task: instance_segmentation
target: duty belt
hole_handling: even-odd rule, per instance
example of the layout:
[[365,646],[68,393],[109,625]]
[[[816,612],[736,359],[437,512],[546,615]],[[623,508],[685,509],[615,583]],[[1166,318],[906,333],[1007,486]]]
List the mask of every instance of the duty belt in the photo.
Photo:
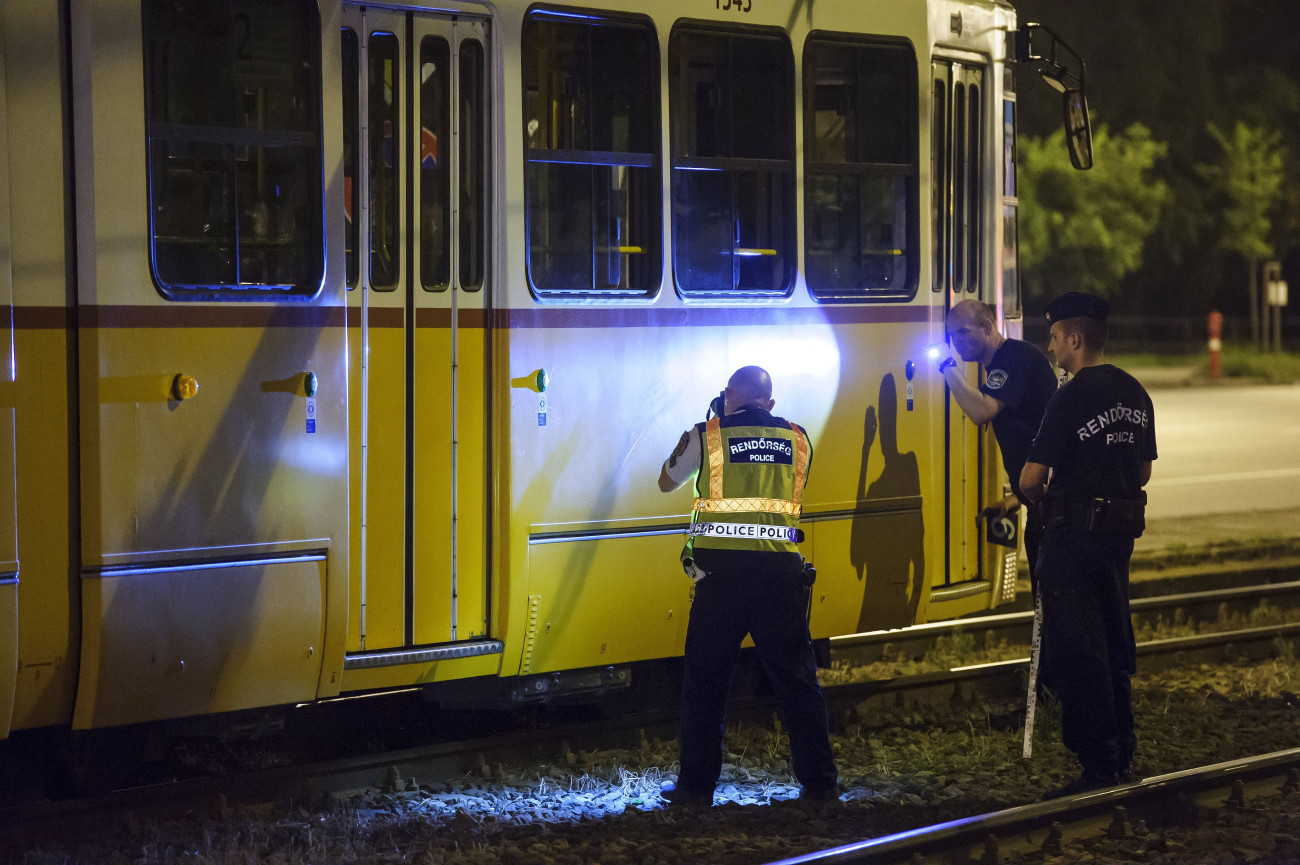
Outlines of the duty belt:
[[1102,497],[1090,497],[1075,495],[1050,496],[1043,501],[1041,507],[1043,526],[1048,529],[1059,528],[1086,531],[1091,533],[1135,537],[1140,536],[1145,528],[1144,513],[1147,495],[1143,491],[1138,498]]

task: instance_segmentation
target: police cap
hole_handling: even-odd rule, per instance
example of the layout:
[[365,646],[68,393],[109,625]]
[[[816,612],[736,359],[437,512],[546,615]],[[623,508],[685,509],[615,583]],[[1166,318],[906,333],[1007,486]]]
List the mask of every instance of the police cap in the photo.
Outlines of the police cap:
[[1079,292],[1069,292],[1058,297],[1049,303],[1044,312],[1045,317],[1049,324],[1069,318],[1084,317],[1105,321],[1107,317],[1109,306],[1105,299],[1091,294]]

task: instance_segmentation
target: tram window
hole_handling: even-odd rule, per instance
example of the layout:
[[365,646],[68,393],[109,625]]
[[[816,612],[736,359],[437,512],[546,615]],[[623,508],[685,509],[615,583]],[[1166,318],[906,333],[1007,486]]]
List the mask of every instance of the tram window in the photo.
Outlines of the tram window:
[[142,7],[146,76],[148,171],[153,276],[159,289],[167,299],[303,299],[313,297],[321,288],[324,266],[324,227],[320,105],[319,16],[315,2],[258,3],[250,0],[204,3],[146,0]]
[[459,202],[459,284],[462,289],[470,291],[478,290],[484,285],[487,218],[486,153],[487,136],[486,131],[484,53],[482,43],[467,40],[460,45],[460,68],[459,91],[460,97]]
[[949,127],[946,80],[935,80],[933,96],[934,104],[933,113],[931,157],[931,175],[932,181],[931,204],[933,239],[933,291],[945,291],[949,275],[946,269],[948,238],[948,171],[947,156],[949,148]]
[[446,39],[430,36],[422,39],[420,51],[420,160],[419,165],[420,231],[420,274],[422,286],[427,290],[445,290],[450,283],[450,241],[447,222],[449,216],[450,166],[439,152],[439,143],[451,141],[449,126],[450,95],[449,78],[450,49]]
[[[1002,299],[1005,318],[1018,318],[1021,314],[1021,300],[1018,265],[1018,234],[1017,161],[1016,135],[1017,131],[1016,111],[1017,103],[1014,97],[1014,84],[1009,81],[1007,85],[1009,98],[1005,98],[1003,104],[1003,152],[1004,156],[1003,243],[1001,259]],[[1010,77],[1011,71],[1009,66],[1006,75]]]
[[977,290],[981,282],[982,216],[980,209],[983,200],[982,175],[978,168],[982,163],[983,144],[983,117],[980,86],[973,82],[966,88],[969,102],[968,117],[969,143],[967,149],[968,166],[965,171],[968,188],[966,206],[967,234],[966,290],[971,293]]
[[674,269],[677,286],[683,295],[728,296],[734,295],[781,296],[790,293],[794,280],[794,220],[793,60],[788,41],[781,35],[684,27],[675,28],[669,44]]
[[395,289],[399,280],[400,254],[399,208],[401,191],[399,169],[402,158],[402,138],[394,132],[402,128],[399,98],[400,69],[398,40],[394,34],[377,32],[369,36],[367,85],[368,89],[369,172],[371,180],[370,211],[370,288],[382,291]]
[[898,299],[914,295],[918,274],[917,231],[916,58],[910,46],[899,44],[862,44],[831,35],[814,36],[805,47],[805,271],[810,292],[824,299]]
[[1003,209],[1002,289],[1004,316],[1008,318],[1018,318],[1021,313],[1021,303],[1018,264],[1018,230],[1017,207],[1013,204],[1004,204]]
[[952,208],[953,218],[951,259],[952,275],[951,290],[960,294],[966,287],[966,274],[964,268],[966,262],[967,222],[968,210],[967,186],[968,150],[965,84],[960,82],[953,85],[952,96],[954,138],[952,170],[953,176]]
[[359,46],[357,33],[353,30],[345,28],[341,30],[341,53],[343,73],[342,83],[344,150],[343,158],[345,209],[345,262],[346,284],[351,289],[357,285],[359,270],[357,247],[359,242],[358,224],[355,220],[359,212],[359,184],[358,180],[359,142],[360,131],[358,119],[359,97]]
[[662,214],[658,126],[659,108],[658,47],[653,28],[640,18],[577,19],[535,8],[524,21],[523,40],[525,171],[525,204],[528,228],[528,276],[537,296],[644,296],[657,291],[662,271]]
[[1017,197],[1017,180],[1016,101],[1008,99],[1004,101],[1003,131],[1004,167],[1004,196]]

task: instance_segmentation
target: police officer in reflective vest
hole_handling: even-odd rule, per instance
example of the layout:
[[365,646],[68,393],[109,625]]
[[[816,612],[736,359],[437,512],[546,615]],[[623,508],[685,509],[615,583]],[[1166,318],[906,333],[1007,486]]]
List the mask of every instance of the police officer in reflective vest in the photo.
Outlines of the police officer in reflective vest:
[[1045,310],[1051,327],[1048,351],[1072,377],[1049,402],[1019,481],[1028,500],[1041,503],[1044,530],[1036,572],[1041,597],[1046,645],[1044,660],[1061,705],[1063,742],[1079,759],[1083,772],[1074,782],[1048,792],[1047,798],[1074,794],[1126,780],[1136,744],[1129,683],[1136,659],[1128,596],[1129,564],[1135,539],[1144,531],[1145,487],[1157,455],[1153,408],[1148,394],[1133,377],[1104,361],[1107,303],[1097,296],[1074,292],[1058,297]]
[[733,373],[724,392],[720,415],[685,432],[660,471],[659,487],[669,493],[694,476],[696,492],[689,537],[682,555],[683,568],[696,581],[687,634],[680,729],[680,770],[676,784],[664,787],[663,795],[671,805],[710,806],[721,769],[725,706],[742,639],[750,634],[779,701],[779,714],[790,739],[794,774],[803,786],[801,797],[822,803],[839,797],[838,781],[829,740],[827,711],[816,676],[816,664],[807,621],[803,561],[797,550],[802,497],[813,452],[808,436],[799,426],[773,415],[772,383],[766,370],[750,365]]

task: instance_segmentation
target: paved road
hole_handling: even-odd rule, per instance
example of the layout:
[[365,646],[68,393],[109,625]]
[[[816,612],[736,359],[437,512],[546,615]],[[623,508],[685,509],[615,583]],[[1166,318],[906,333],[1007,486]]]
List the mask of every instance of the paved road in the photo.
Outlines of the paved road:
[[1148,489],[1148,518],[1160,519],[1300,508],[1300,386],[1152,388],[1159,454]]

